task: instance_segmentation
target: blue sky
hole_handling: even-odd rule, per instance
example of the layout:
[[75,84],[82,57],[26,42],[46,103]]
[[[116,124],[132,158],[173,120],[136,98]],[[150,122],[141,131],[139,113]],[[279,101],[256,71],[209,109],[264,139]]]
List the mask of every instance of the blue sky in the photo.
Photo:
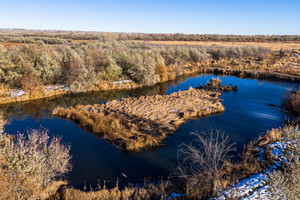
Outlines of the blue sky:
[[80,0],[4,0],[0,0],[0,28],[13,28],[67,30],[99,31],[110,32],[137,32],[160,33],[186,33],[209,34],[245,34],[249,35],[256,34],[295,34],[300,35],[300,0],[209,0],[205,1],[199,0],[120,0]]

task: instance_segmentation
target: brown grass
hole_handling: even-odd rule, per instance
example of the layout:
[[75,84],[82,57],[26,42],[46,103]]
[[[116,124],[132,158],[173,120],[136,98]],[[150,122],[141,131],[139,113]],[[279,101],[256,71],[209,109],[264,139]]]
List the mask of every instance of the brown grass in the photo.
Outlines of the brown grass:
[[[246,178],[253,174],[258,173],[262,171],[272,164],[274,163],[273,159],[272,149],[268,148],[268,144],[271,144],[277,141],[282,141],[282,129],[273,129],[267,132],[264,136],[259,137],[255,142],[250,142],[245,148],[239,162],[237,164],[233,164],[228,162],[224,164],[222,171],[221,169],[223,175],[225,183],[224,185],[228,186],[237,183],[241,179]],[[265,150],[262,155],[264,159],[263,162],[260,162],[258,153],[261,152],[259,148],[263,148]]]
[[176,129],[184,122],[192,117],[200,117],[215,113],[225,111],[218,97],[222,93],[216,92],[210,92],[191,88],[187,91],[182,91],[168,95],[159,95],[135,98],[124,98],[119,101],[115,100],[99,105],[87,105],[85,106],[79,105],[74,108],[56,108],[53,112],[54,115],[72,120],[78,123],[84,128],[97,134],[102,135],[114,144],[118,145],[128,151],[138,151],[144,148],[156,147],[162,144],[162,142],[168,135],[173,134]]
[[75,188],[64,188],[61,192],[60,199],[65,200],[79,200],[83,199],[104,200],[128,200],[132,199],[137,200],[163,199],[166,199],[167,196],[171,194],[172,185],[169,181],[165,181],[158,184],[147,184],[143,187],[126,187],[123,189],[119,189],[117,185],[114,189],[99,188],[95,191],[86,192],[74,189]]
[[300,88],[297,89],[297,90],[292,93],[289,93],[287,97],[286,98],[285,105],[287,110],[292,113],[296,115],[298,118],[300,114]]
[[151,44],[157,44],[176,45],[199,46],[206,47],[214,46],[222,47],[226,47],[237,46],[241,47],[250,46],[262,47],[271,49],[273,51],[292,49],[299,50],[300,48],[300,42],[237,42],[209,41],[138,41],[141,42],[145,42]]

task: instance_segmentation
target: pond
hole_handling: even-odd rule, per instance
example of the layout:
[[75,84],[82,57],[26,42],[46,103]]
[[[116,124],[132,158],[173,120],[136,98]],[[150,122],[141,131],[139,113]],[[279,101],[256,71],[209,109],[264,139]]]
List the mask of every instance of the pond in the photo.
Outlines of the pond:
[[[73,122],[63,119],[57,118],[51,115],[52,110],[57,106],[72,106],[78,104],[88,104],[101,103],[108,100],[117,99],[122,97],[161,94],[168,94],[182,90],[188,90],[190,86],[196,87],[200,84],[204,85],[209,80],[217,75],[206,74],[201,75],[192,75],[188,77],[181,77],[175,81],[150,87],[137,89],[129,91],[116,91],[87,93],[75,95],[67,95],[55,98],[0,106],[0,110],[10,119],[10,123],[4,127],[8,134],[16,134],[17,131],[24,132],[30,128],[40,128],[41,126],[50,130],[51,134],[62,136],[64,142],[71,145],[71,149],[73,169],[68,175],[68,180],[74,187],[82,189],[85,184],[95,186],[100,180],[101,186],[106,179],[106,186],[113,187],[117,179],[119,179],[119,185],[127,185],[129,182],[135,184],[144,182],[144,177],[151,177],[154,179],[170,175],[177,166],[177,151],[180,144],[189,142],[193,139],[190,135],[191,132],[198,131],[206,131],[210,129],[219,129],[225,132],[229,136],[231,141],[236,143],[237,153],[240,153],[245,145],[251,140],[255,139],[262,133],[274,127],[282,126],[287,118],[289,117],[282,107],[283,97],[290,91],[299,86],[299,84],[295,83],[273,80],[267,80],[245,79],[229,76],[219,76],[223,84],[229,84],[238,85],[238,92],[233,91],[225,93],[220,97],[223,101],[225,112],[220,114],[198,119],[194,119],[182,124],[178,130],[164,141],[164,146],[151,150],[147,150],[137,153],[126,153],[116,146],[111,144],[106,140],[100,137],[97,137],[79,127]],[[125,180],[122,173],[130,178]]]

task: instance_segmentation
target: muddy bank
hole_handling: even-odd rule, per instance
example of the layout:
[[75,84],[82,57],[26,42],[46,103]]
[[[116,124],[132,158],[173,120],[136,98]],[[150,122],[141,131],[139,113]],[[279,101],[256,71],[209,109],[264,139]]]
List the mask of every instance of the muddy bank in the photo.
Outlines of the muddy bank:
[[85,105],[87,106],[78,105],[74,107],[65,108],[59,107],[54,110],[53,114],[57,116],[73,120],[80,124],[84,128],[98,134],[102,135],[114,144],[118,145],[128,151],[138,151],[144,148],[149,148],[161,145],[163,140],[169,135],[173,134],[180,124],[193,117],[200,117],[224,111],[224,108],[219,97],[222,93],[190,88],[188,91],[181,91],[167,95],[156,95],[147,97],[143,96],[138,98],[124,98],[120,100],[116,100],[110,101],[105,104]]

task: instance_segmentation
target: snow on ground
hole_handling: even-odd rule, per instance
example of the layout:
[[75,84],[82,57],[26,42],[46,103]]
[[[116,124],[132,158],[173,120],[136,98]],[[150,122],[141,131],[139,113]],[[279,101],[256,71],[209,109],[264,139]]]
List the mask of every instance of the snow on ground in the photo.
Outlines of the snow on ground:
[[247,196],[253,194],[253,191],[255,191],[260,188],[264,187],[267,183],[269,179],[265,173],[259,173],[251,176],[242,180],[232,188],[223,192],[223,195],[215,199],[218,200],[224,200],[229,198],[238,198],[247,199]]
[[[288,141],[280,142],[278,141],[267,146],[273,148],[272,153],[274,156],[274,164],[272,165],[262,173],[255,174],[247,178],[243,179],[233,187],[223,192],[220,197],[215,198],[215,200],[222,200],[234,198],[235,199],[241,199],[245,200],[256,199],[269,199],[273,198],[271,192],[273,188],[269,185],[269,181],[268,174],[274,170],[275,170],[282,166],[283,162],[288,164],[287,158],[284,155],[284,151],[290,142]],[[260,152],[257,154],[260,156],[259,159],[262,163],[263,157],[264,149],[260,148]],[[281,199],[285,199],[282,196]]]
[[12,90],[7,93],[11,95],[11,98],[21,96],[25,94],[26,94],[26,92],[22,90]]
[[112,83],[116,85],[117,84],[129,83],[134,81],[131,80],[125,80],[121,81],[116,81]]
[[[66,84],[62,85],[60,85],[48,86],[44,87],[44,91],[46,92],[51,91],[57,91],[55,90],[62,91],[67,91],[69,90],[69,86]],[[26,94],[27,93],[23,90],[14,89],[7,91],[2,91],[1,94],[6,94],[12,98],[21,96]]]
[[56,91],[54,90],[64,91],[65,89],[65,91],[69,90],[69,86],[66,84],[62,85],[60,85],[48,86],[44,87],[44,90],[47,91]]

